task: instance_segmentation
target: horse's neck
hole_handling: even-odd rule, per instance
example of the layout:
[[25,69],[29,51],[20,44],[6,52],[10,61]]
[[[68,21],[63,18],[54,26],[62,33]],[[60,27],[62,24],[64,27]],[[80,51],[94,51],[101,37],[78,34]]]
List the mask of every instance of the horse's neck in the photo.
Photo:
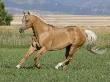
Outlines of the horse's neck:
[[38,37],[38,33],[37,32],[34,28],[33,26],[32,29],[34,36]]
[[48,29],[48,25],[41,20],[39,18],[39,21],[35,21],[33,25],[33,31],[35,35],[38,34],[38,35],[47,31]]

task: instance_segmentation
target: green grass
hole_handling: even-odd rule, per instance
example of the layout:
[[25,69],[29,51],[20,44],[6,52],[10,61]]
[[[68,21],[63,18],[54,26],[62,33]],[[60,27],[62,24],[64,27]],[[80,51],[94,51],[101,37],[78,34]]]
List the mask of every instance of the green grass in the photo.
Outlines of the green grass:
[[110,56],[110,52],[108,52],[103,55],[94,55],[90,53],[84,49],[83,48],[78,51],[77,54],[78,55],[75,55],[73,60],[70,64],[68,68],[69,69],[65,71],[61,70],[55,70],[54,67],[57,63],[61,61],[64,55],[64,50],[59,51],[55,52],[50,52],[46,53],[44,57],[41,59],[42,69],[38,69],[34,67],[33,66],[33,59],[35,55],[34,53],[33,56],[29,58],[29,60],[23,65],[21,69],[16,69],[15,67],[20,59],[22,58],[24,54],[27,50],[26,48],[24,49],[14,48],[10,49],[6,48],[1,48],[0,51],[0,82],[110,82]]
[[97,29],[93,29],[97,34],[99,37],[97,45],[100,47],[107,48],[108,48],[108,51],[102,55],[96,55],[92,54],[89,52],[83,47],[76,53],[73,59],[73,60],[68,67],[68,70],[65,71],[60,69],[61,70],[57,70],[53,67],[63,59],[65,50],[55,51],[51,52],[47,52],[40,61],[42,65],[42,68],[40,69],[33,67],[34,62],[33,60],[35,56],[36,53],[34,53],[22,67],[20,70],[16,69],[15,66],[17,65],[21,58],[23,58],[24,55],[28,49],[28,48],[31,43],[31,32],[29,31],[23,34],[19,34],[18,30],[16,29],[11,29],[13,30],[3,28],[1,29],[0,27],[0,82],[110,82],[110,50],[109,52],[110,46],[110,31],[109,33],[110,28],[102,29],[99,30],[99,28]]

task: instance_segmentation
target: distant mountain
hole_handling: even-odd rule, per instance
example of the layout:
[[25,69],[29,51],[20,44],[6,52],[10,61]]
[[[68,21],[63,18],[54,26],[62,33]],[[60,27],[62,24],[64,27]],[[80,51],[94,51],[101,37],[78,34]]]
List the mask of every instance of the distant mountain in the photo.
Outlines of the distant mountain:
[[[19,14],[19,15],[24,13],[23,12],[23,11],[28,12],[28,11],[31,12],[43,15],[44,14],[62,14],[62,12],[54,11],[54,12],[42,10],[36,10],[32,9],[34,10],[30,9],[31,10],[27,9],[23,9],[17,8],[6,7],[6,9],[9,13],[14,15]],[[64,14],[64,13],[63,12],[63,14]],[[65,12],[65,14],[66,14],[66,13]]]
[[[20,1],[22,0],[5,0],[6,5],[7,9],[11,12],[17,13],[22,11],[25,10],[36,10],[45,11],[49,13],[53,12],[52,13],[58,12],[56,13],[65,13],[79,15],[110,15],[110,0],[26,0],[28,1],[26,4],[25,0],[22,4]],[[17,1],[19,2],[14,2]]]

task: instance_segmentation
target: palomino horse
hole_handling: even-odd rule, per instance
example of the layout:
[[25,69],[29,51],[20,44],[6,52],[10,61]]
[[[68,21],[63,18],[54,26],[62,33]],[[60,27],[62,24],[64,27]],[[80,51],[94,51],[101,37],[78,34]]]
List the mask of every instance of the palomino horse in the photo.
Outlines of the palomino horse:
[[38,16],[32,15],[28,12],[27,15],[25,12],[23,17],[22,20],[22,27],[18,30],[21,32],[22,32],[27,29],[30,28],[32,28],[33,32],[32,44],[29,49],[27,53],[26,53],[24,57],[19,63],[16,67],[19,69],[21,66],[35,50],[38,50],[38,52],[36,56],[35,57],[34,62],[35,60],[35,65],[39,68],[40,68],[40,64],[38,62],[43,55],[48,51],[53,51],[61,49],[66,48],[65,58],[64,61],[61,62],[56,65],[55,68],[58,69],[59,67],[63,67],[67,66],[72,59],[72,58],[77,50],[86,42],[87,39],[89,43],[88,44],[90,43],[90,45],[88,49],[89,50],[93,52],[94,52],[90,46],[93,44],[96,39],[96,35],[94,34],[95,33],[89,30],[85,30],[80,28],[76,26],[68,26],[64,28],[58,28],[54,26],[47,24],[41,20]]

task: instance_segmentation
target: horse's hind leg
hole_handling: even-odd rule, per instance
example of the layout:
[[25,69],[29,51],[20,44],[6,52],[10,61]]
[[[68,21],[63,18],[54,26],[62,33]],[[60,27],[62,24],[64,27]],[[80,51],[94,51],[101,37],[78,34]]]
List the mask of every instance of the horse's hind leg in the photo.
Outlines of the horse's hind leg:
[[71,46],[69,50],[69,54],[67,56],[66,54],[66,59],[62,62],[58,64],[55,68],[57,69],[62,66],[64,69],[65,67],[66,66],[71,62],[69,61],[71,61],[73,56],[76,51],[77,51],[78,47],[72,46]]
[[15,67],[19,69],[21,66],[28,58],[36,49],[36,48],[31,45],[31,46],[25,55],[23,59],[21,59],[21,60],[17,66]]
[[69,64],[73,57],[75,53],[78,49],[78,47],[71,46],[68,57],[67,58],[63,63],[63,67],[64,69],[66,65],[67,66]]
[[[65,55],[64,60],[67,59],[68,55],[69,55],[70,47],[71,46],[67,46],[66,48],[66,52]],[[55,67],[57,70],[62,64],[62,62],[58,63]]]

